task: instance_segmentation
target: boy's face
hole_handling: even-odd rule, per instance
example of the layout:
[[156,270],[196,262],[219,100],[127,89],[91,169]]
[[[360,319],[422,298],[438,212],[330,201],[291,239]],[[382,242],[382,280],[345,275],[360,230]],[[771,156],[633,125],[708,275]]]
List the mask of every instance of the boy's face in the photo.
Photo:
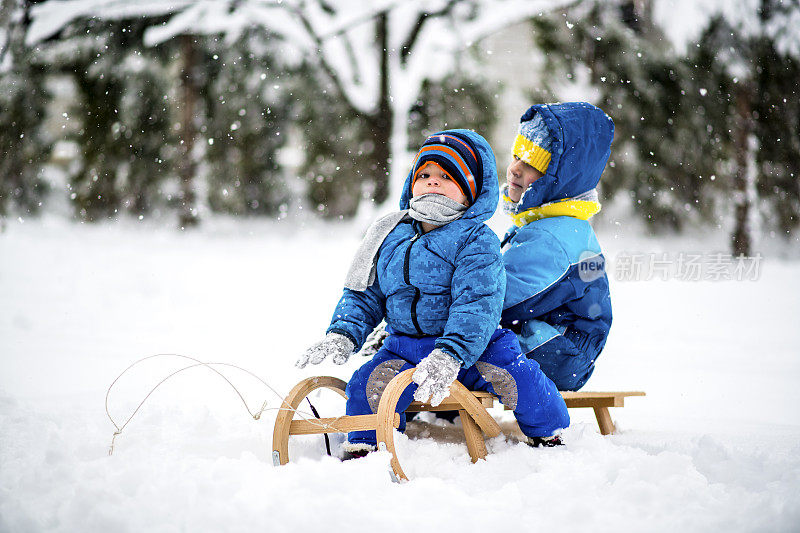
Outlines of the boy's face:
[[412,197],[415,197],[430,193],[441,194],[463,205],[467,205],[467,199],[456,182],[445,172],[437,165],[428,163],[419,170],[413,183],[412,188]]
[[514,155],[512,160],[507,169],[508,196],[514,202],[518,202],[526,189],[533,183],[544,175],[544,174],[519,158],[518,156]]

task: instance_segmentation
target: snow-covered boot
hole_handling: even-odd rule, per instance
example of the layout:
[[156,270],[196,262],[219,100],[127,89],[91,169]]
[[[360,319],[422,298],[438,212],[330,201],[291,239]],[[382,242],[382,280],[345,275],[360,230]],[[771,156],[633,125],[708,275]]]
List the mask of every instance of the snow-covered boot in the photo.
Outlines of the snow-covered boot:
[[368,454],[376,450],[375,446],[369,444],[345,442],[342,446],[343,453],[342,458],[343,461],[365,457]]
[[548,447],[563,446],[564,444],[561,439],[560,435],[555,435],[547,437],[528,437],[526,442],[529,446],[534,447]]

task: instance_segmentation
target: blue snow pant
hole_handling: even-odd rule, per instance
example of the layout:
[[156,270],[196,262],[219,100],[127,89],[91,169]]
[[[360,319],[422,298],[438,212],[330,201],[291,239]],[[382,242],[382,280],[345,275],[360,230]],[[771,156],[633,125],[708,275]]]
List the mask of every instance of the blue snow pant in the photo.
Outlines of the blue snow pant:
[[[516,335],[510,330],[498,329],[493,334],[487,348],[474,365],[460,370],[457,378],[468,390],[489,392],[499,397],[501,402],[512,409],[522,431],[525,435],[533,437],[551,436],[556,430],[569,426],[569,417],[565,403],[554,383],[544,375],[536,362],[523,356]],[[371,360],[356,370],[347,385],[346,415],[356,415],[376,413],[383,390],[397,374],[416,365],[434,349],[435,337],[423,337],[419,338],[396,334],[392,334],[385,341],[382,347]],[[396,410],[400,415],[399,431],[404,431],[406,422],[405,411],[413,400],[417,385],[412,383],[399,398]],[[376,431],[357,431],[348,433],[348,442],[376,445]]]
[[[560,391],[576,391],[583,387],[594,371],[595,363],[605,342],[605,337],[590,336],[571,328],[556,328],[537,320],[530,320],[523,325],[518,339],[524,353],[531,359],[537,362],[546,376],[552,380]],[[542,343],[542,338],[547,338],[554,331],[562,333]]]

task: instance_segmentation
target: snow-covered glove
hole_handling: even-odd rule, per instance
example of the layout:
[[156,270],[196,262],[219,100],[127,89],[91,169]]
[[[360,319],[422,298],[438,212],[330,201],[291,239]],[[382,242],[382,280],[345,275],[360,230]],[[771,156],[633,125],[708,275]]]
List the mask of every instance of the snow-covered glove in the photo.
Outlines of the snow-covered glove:
[[353,342],[347,337],[338,333],[331,332],[327,334],[325,338],[308,348],[298,360],[295,364],[296,367],[303,368],[309,363],[314,364],[320,364],[328,355],[332,356],[333,362],[340,365],[345,363],[353,353],[355,347]]
[[422,402],[429,402],[431,406],[438,406],[449,394],[450,386],[456,379],[461,366],[459,361],[439,348],[436,348],[418,364],[411,380],[419,386],[414,395],[414,400]]
[[390,334],[385,330],[386,324],[382,322],[372,333],[370,333],[358,354],[365,357],[371,357],[375,355],[383,345],[384,341]]

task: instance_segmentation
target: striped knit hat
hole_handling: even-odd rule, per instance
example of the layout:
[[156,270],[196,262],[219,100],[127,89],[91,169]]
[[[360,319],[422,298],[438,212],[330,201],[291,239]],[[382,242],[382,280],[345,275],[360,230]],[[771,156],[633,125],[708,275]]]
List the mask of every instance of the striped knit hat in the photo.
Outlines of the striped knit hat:
[[521,122],[518,135],[516,136],[512,150],[514,155],[541,172],[546,173],[551,157],[551,147],[553,143],[553,138],[541,115],[537,113],[529,120]]
[[419,171],[427,162],[434,162],[453,178],[471,205],[474,203],[482,187],[482,166],[476,150],[468,139],[461,135],[451,131],[445,131],[433,135],[427,138],[416,157],[412,170],[412,185]]

